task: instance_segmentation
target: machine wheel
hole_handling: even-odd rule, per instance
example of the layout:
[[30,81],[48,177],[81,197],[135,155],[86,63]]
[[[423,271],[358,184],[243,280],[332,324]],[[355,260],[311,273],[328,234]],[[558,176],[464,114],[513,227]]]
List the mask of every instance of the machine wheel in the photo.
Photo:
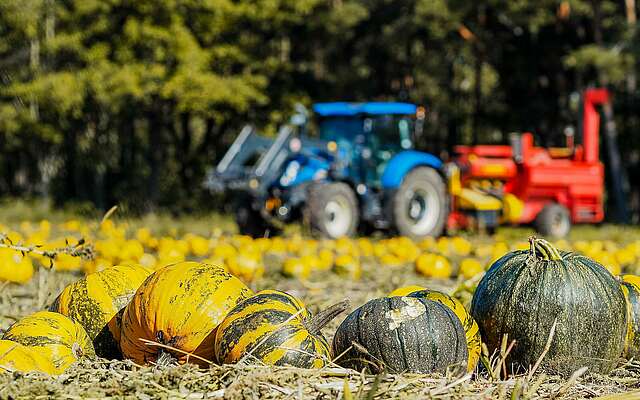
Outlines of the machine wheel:
[[569,210],[565,207],[556,203],[552,203],[545,206],[536,217],[535,224],[535,228],[537,232],[545,236],[549,236],[558,238],[567,236],[571,228],[571,220]]
[[252,208],[250,204],[246,203],[241,203],[236,206],[235,213],[236,221],[238,228],[240,234],[250,236],[254,238],[266,237],[274,233],[274,228],[266,221],[264,219],[260,213]]
[[419,167],[408,173],[392,199],[392,216],[394,224],[399,234],[415,239],[419,239],[428,236],[438,236],[443,232],[447,214],[446,190],[444,180],[434,169],[426,167]]
[[357,199],[352,189],[346,183],[336,182],[338,183],[316,184],[309,188],[307,203],[305,209],[305,218],[313,235],[332,239],[336,239],[345,236],[352,236],[357,229],[359,216]]

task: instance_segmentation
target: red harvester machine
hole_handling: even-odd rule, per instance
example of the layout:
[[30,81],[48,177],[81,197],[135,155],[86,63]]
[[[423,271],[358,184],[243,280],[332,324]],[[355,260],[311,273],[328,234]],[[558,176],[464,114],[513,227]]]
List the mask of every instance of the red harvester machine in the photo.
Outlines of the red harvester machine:
[[599,142],[600,116],[596,107],[611,101],[607,89],[589,89],[583,94],[582,143],[576,144],[571,136],[567,136],[566,148],[543,148],[534,146],[532,133],[526,133],[513,136],[511,146],[495,145],[457,146],[455,162],[450,169],[450,189],[452,196],[452,207],[447,227],[452,230],[479,225],[491,230],[499,223],[516,224],[533,224],[541,234],[558,237],[565,236],[573,223],[597,223],[603,221],[604,168],[599,158]]

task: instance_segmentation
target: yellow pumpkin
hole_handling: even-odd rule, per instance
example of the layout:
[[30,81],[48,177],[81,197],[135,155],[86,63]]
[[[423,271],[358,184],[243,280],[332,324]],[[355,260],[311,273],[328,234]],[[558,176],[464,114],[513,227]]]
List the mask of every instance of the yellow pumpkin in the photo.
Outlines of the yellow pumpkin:
[[55,300],[51,306],[50,311],[58,312],[69,317],[82,325],[93,342],[97,355],[106,358],[122,358],[119,347],[122,313],[137,289],[152,271],[137,264],[113,266],[91,274],[67,286]]
[[226,265],[229,271],[244,282],[250,282],[259,279],[263,276],[265,268],[260,254],[256,252],[252,252],[247,249],[243,250],[236,256],[230,257],[226,259]]
[[473,258],[466,258],[461,261],[459,268],[459,274],[466,279],[470,279],[485,271],[481,263],[477,260]]
[[5,281],[24,284],[28,282],[34,276],[34,268],[31,260],[28,256],[24,256],[19,252],[9,249],[2,248],[0,251],[0,281]]
[[205,238],[201,236],[194,235],[190,235],[184,239],[188,241],[190,253],[198,257],[202,257],[206,256],[209,252],[210,243],[209,239]]
[[320,249],[317,256],[318,264],[317,269],[323,271],[330,270],[334,263],[334,259],[335,257],[333,251],[324,247],[323,249]]
[[428,277],[444,279],[449,278],[452,273],[452,268],[447,258],[441,255],[430,253],[425,253],[416,258],[415,265],[416,272]]
[[407,296],[412,293],[426,289],[425,287],[417,285],[408,285],[410,286],[401,287],[394,290],[390,293],[389,293],[388,297],[400,297]]
[[308,278],[311,272],[311,268],[310,264],[301,258],[291,257],[293,258],[288,258],[284,261],[282,269],[283,274],[288,277],[292,277],[304,280]]
[[481,339],[478,325],[461,302],[454,298],[441,292],[431,290],[416,285],[399,288],[390,293],[388,297],[400,296],[421,297],[438,302],[451,309],[460,320],[464,329],[466,337],[468,353],[468,371],[473,371],[477,365],[480,357],[481,349]]
[[[252,293],[239,279],[233,276],[220,267],[194,262],[181,262],[161,268],[148,277],[138,289],[124,312],[120,344],[123,355],[139,364],[155,362],[161,352],[168,352],[178,359],[179,363],[190,361],[204,366],[208,365],[204,360],[189,356],[193,354],[207,360],[212,360],[215,330],[229,310]],[[175,351],[145,343],[139,339],[144,339],[172,347],[180,351]]]
[[0,372],[12,372],[17,371],[26,373],[29,372],[42,372],[48,374],[55,374],[53,363],[33,349],[16,342],[8,340],[0,340]]
[[91,340],[84,329],[80,324],[61,314],[48,311],[40,311],[25,317],[15,323],[5,332],[3,339],[13,341],[29,347],[52,362],[54,373],[62,373],[72,364],[82,357],[86,356],[91,357],[95,356],[94,348]]
[[464,238],[460,237],[455,237],[451,239],[450,246],[454,253],[461,256],[468,256],[471,252],[472,248],[472,244]]
[[361,276],[362,272],[362,268],[360,262],[355,258],[351,256],[346,254],[342,254],[337,256],[334,261],[334,269],[335,273],[339,275],[344,276],[352,280],[359,280]]

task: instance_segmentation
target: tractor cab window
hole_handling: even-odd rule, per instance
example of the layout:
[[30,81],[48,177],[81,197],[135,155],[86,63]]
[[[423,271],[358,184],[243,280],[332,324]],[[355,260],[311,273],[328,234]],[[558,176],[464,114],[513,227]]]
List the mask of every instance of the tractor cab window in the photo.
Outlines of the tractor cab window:
[[350,117],[332,117],[321,119],[319,124],[320,136],[323,140],[339,142],[343,142],[344,141],[353,143],[357,135],[362,134],[363,130],[363,124],[361,119]]
[[408,117],[393,115],[383,115],[371,118],[372,124],[372,131],[369,136],[372,146],[374,150],[387,151],[400,151],[412,148],[412,134],[414,127],[414,123],[412,119]]

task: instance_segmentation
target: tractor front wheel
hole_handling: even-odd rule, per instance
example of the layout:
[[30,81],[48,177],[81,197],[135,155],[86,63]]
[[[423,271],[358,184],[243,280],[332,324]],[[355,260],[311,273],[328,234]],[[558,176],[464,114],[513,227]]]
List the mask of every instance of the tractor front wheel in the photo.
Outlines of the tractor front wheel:
[[306,221],[313,235],[326,238],[335,239],[345,236],[352,236],[356,231],[358,224],[358,206],[356,197],[351,187],[341,182],[331,183],[315,184],[310,187],[308,193],[307,202],[304,212]]
[[536,217],[534,226],[537,232],[543,235],[558,238],[566,237],[571,229],[571,219],[569,211],[566,207],[556,203],[552,203],[545,206]]
[[447,208],[445,183],[442,178],[433,168],[419,167],[407,174],[392,200],[392,216],[395,227],[400,235],[407,236],[414,239],[419,239],[429,236],[439,236],[443,232],[447,214]]

